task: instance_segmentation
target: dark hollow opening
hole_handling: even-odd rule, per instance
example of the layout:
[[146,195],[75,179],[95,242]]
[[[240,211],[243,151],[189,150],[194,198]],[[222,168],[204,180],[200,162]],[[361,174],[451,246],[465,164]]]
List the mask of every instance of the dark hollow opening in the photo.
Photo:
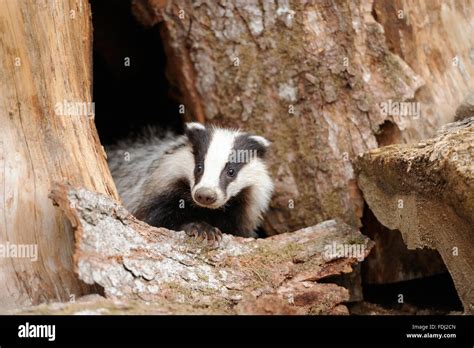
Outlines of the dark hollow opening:
[[148,125],[154,125],[164,129],[171,129],[178,132],[182,132],[182,120],[179,114],[179,103],[170,97],[170,85],[165,75],[166,59],[158,25],[152,28],[144,28],[136,22],[131,12],[131,0],[123,0],[111,2],[97,0],[90,0],[91,5],[93,28],[93,99],[95,103],[96,125],[102,144],[109,145],[120,139],[140,132],[142,128]]
[[[364,301],[380,304],[383,307],[410,311],[410,306],[414,306],[419,310],[427,309],[427,314],[446,314],[452,311],[462,311],[463,307],[455,289],[453,281],[449,273],[444,273],[428,277],[390,284],[363,284]],[[403,295],[403,303],[398,302],[400,293]]]
[[[361,264],[363,296],[365,301],[396,310],[401,310],[405,309],[409,311],[411,306],[417,309],[426,309],[429,314],[437,314],[463,310],[462,304],[459,298],[452,279],[446,268],[440,255],[436,250],[426,249],[408,250],[399,231],[388,229],[380,223],[366,204],[362,220],[363,227],[360,231],[377,243],[369,255]],[[399,303],[399,295],[403,295],[403,303]]]
[[380,125],[378,133],[376,135],[376,139],[379,146],[380,147],[388,145],[395,144],[400,142],[401,133],[397,125],[391,121],[387,120],[381,125]]
[[[159,25],[149,28],[145,28],[136,21],[131,10],[131,0],[118,0],[111,4],[107,1],[95,0],[90,0],[93,26],[93,95],[96,116],[95,121],[101,142],[105,146],[114,144],[120,139],[131,138],[140,133],[147,126],[151,125],[163,129],[169,129],[177,133],[183,133],[183,115],[179,114],[180,101],[176,100],[177,93],[170,84],[166,76],[166,65],[167,59],[160,34],[160,29]],[[259,228],[256,232],[260,238],[267,236],[263,228]]]

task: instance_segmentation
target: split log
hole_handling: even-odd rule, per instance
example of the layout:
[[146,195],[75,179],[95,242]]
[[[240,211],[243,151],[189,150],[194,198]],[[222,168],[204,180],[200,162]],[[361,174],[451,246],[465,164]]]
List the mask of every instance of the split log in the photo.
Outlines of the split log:
[[[95,127],[91,96],[92,42],[91,14],[88,1],[80,0],[46,1],[22,1],[0,0],[0,246],[2,253],[0,260],[0,310],[53,300],[67,300],[73,295],[77,296],[94,290],[79,281],[73,270],[73,237],[71,228],[66,218],[55,209],[48,198],[52,181],[66,181],[117,198],[116,192]],[[12,254],[16,249],[24,252]]]
[[474,313],[474,133],[474,117],[467,119],[449,124],[442,128],[435,138],[424,141],[416,145],[393,145],[370,151],[357,159],[356,165],[359,181],[359,185],[370,208],[381,223],[390,229],[400,231],[406,244],[409,249],[422,248],[430,248],[438,251],[451,275],[466,313]]
[[79,277],[88,284],[97,284],[103,287],[106,296],[112,299],[122,299],[128,301],[143,300],[176,313],[265,314],[347,314],[349,310],[342,304],[350,298],[346,289],[335,284],[321,282],[327,277],[351,272],[353,266],[367,256],[373,244],[370,240],[352,227],[332,220],[294,232],[263,239],[243,238],[224,234],[221,246],[216,249],[210,249],[181,232],[152,227],[136,219],[117,203],[105,196],[80,188],[58,185],[50,196],[70,220],[74,228],[76,240],[75,265]]
[[[363,200],[355,182],[351,160],[360,153],[379,146],[399,142],[411,142],[427,135],[431,136],[447,115],[451,115],[470,84],[466,77],[474,75],[474,66],[468,63],[474,36],[471,20],[473,2],[457,5],[440,0],[430,1],[429,5],[417,2],[359,0],[355,1],[274,1],[242,0],[192,2],[185,0],[133,0],[132,7],[136,18],[145,26],[160,25],[168,60],[168,77],[181,92],[187,118],[235,127],[242,127],[262,134],[274,142],[269,161],[277,185],[271,211],[267,214],[264,229],[269,234],[285,232],[337,217],[354,226],[359,226],[363,208]],[[406,115],[382,111],[381,104],[406,102],[421,102],[419,112]]]

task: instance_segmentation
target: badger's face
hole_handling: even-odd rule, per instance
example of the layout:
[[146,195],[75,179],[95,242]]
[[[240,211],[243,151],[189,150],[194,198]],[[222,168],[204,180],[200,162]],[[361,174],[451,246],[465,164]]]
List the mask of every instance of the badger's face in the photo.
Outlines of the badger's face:
[[267,191],[271,194],[273,186],[263,159],[269,144],[265,138],[233,130],[210,127],[206,127],[199,123],[187,123],[186,128],[186,134],[191,144],[194,158],[194,167],[193,180],[191,180],[191,192],[194,202],[199,206],[212,209],[217,209],[224,206],[230,198],[235,196],[244,189],[254,186],[263,192]]

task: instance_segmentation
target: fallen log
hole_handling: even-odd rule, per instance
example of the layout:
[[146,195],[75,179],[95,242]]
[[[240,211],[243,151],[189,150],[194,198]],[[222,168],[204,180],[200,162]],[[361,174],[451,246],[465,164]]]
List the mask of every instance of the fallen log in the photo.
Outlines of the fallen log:
[[423,248],[430,248],[438,251],[451,275],[466,313],[474,313],[474,153],[474,116],[460,121],[449,124],[442,128],[434,138],[415,145],[393,145],[373,150],[364,154],[358,158],[355,164],[358,175],[359,185],[370,208],[381,223],[389,229],[399,230],[408,249]]
[[344,288],[335,284],[317,282],[327,277],[352,272],[352,267],[367,256],[373,244],[369,239],[351,226],[332,220],[291,233],[287,233],[265,239],[242,238],[224,234],[220,248],[212,249],[181,232],[152,227],[134,217],[116,202],[106,196],[83,189],[57,184],[50,196],[70,220],[75,232],[76,248],[74,256],[76,271],[81,279],[88,284],[99,284],[109,299],[123,299],[129,301],[145,301],[161,308],[175,308],[174,313],[245,314],[348,314],[348,309],[342,304],[349,299],[349,292]]

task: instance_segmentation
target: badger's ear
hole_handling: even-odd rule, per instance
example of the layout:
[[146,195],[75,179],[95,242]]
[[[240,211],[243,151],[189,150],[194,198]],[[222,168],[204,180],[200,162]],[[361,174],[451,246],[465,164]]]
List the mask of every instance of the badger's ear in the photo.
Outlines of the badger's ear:
[[198,148],[202,148],[204,143],[205,144],[208,140],[208,133],[206,128],[203,124],[195,122],[185,123],[185,134],[189,140],[191,144],[195,150]]
[[252,142],[252,148],[256,149],[259,157],[264,158],[267,152],[267,151],[271,144],[272,143],[265,138],[261,136],[255,135],[251,135],[247,138]]
[[265,138],[261,136],[255,135],[251,135],[249,138],[252,140],[256,141],[258,143],[262,146],[266,148],[268,148],[271,144],[272,143]]
[[197,138],[205,132],[206,132],[206,129],[204,125],[200,123],[196,122],[190,122],[185,124],[185,133],[191,141],[192,142],[194,141],[193,140]]
[[205,130],[205,126],[203,124],[196,122],[190,122],[185,124],[185,131],[186,133],[198,130]]

